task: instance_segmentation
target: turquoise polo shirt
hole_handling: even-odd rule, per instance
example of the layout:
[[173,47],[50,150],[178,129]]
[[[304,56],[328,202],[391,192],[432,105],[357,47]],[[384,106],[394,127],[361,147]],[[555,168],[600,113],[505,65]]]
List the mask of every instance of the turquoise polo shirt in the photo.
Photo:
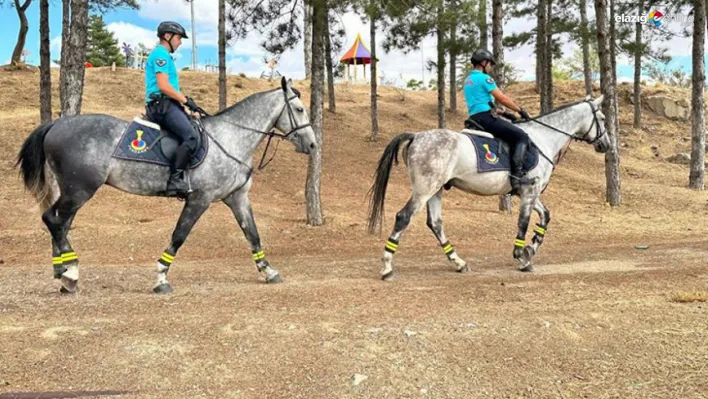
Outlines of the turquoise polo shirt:
[[494,103],[494,98],[490,92],[497,88],[495,81],[490,76],[479,70],[473,70],[465,81],[463,89],[464,95],[468,108],[468,114],[471,115],[491,110],[489,103],[490,102]]
[[157,83],[157,73],[163,73],[167,74],[169,82],[176,91],[180,92],[178,73],[171,55],[167,49],[159,43],[146,59],[145,70],[146,96],[146,103],[149,103],[151,94],[159,94],[161,93]]

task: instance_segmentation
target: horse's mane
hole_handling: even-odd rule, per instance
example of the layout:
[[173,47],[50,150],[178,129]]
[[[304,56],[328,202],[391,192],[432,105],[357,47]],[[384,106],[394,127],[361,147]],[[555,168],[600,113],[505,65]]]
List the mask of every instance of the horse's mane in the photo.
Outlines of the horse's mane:
[[248,96],[242,100],[237,102],[234,104],[210,116],[213,117],[218,116],[231,111],[236,108],[247,103],[257,97],[261,95],[271,93],[277,91],[282,91],[282,88],[277,88],[266,91],[255,93]]
[[541,114],[533,118],[529,121],[520,120],[520,121],[515,122],[515,124],[520,124],[527,123],[536,119],[553,114],[568,108],[587,102],[586,100],[576,102],[562,105],[553,109],[545,114]]

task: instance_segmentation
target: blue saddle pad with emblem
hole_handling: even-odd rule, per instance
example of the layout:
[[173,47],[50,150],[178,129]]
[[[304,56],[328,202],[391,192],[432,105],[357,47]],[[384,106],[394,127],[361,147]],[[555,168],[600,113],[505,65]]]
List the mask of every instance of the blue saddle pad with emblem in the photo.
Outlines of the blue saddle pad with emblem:
[[[146,121],[136,117],[126,128],[112,156],[116,158],[127,160],[144,162],[166,166],[170,166],[171,160],[178,145],[177,140],[173,137],[160,129],[160,126],[152,122]],[[208,149],[208,140],[202,135],[199,148],[194,156],[190,159],[189,166],[190,169],[198,167],[202,162],[206,156]]]
[[[478,172],[506,171],[510,170],[510,157],[507,144],[505,142],[502,146],[500,140],[480,136],[468,133],[463,133],[470,139],[476,150],[477,158],[477,166]],[[532,142],[528,148],[524,165],[524,170],[528,171],[534,168],[538,165],[538,150]]]

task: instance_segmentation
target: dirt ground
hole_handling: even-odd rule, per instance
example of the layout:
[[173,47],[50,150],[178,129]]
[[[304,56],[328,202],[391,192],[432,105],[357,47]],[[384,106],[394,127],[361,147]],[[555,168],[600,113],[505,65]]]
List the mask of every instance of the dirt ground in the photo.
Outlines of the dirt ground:
[[[395,214],[408,198],[408,181],[401,165],[394,170],[389,187],[384,235],[366,234],[366,195],[376,163],[388,140],[399,133],[435,127],[435,93],[383,89],[380,96],[381,141],[368,141],[368,87],[337,86],[337,114],[326,113],[322,194],[326,225],[312,228],[305,225],[304,191],[307,159],[283,142],[275,160],[255,177],[251,198],[266,255],[286,280],[282,285],[266,285],[256,271],[246,242],[227,207],[216,203],[200,220],[177,257],[169,276],[176,292],[169,296],[153,295],[154,263],[166,246],[182,205],[177,200],[136,197],[105,186],[78,214],[70,237],[81,260],[81,294],[62,297],[52,276],[49,238],[33,199],[24,191],[13,165],[20,144],[38,122],[37,73],[0,71],[0,342],[0,399],[25,397],[234,398],[708,398],[708,302],[708,242],[708,204],[705,192],[687,190],[688,167],[667,163],[663,158],[690,148],[690,123],[663,120],[645,111],[644,129],[631,129],[631,106],[622,100],[622,207],[610,208],[604,201],[604,157],[583,144],[572,145],[543,197],[553,216],[546,240],[535,260],[536,273],[517,273],[511,257],[517,216],[497,212],[497,197],[476,197],[455,191],[444,193],[443,210],[446,234],[472,268],[468,274],[456,274],[419,214],[403,237],[396,259],[396,281],[379,281],[380,257]],[[141,112],[142,80],[138,72],[94,69],[87,72],[84,113],[105,112],[128,119]],[[184,89],[208,109],[216,109],[217,75],[184,73]],[[229,83],[230,103],[277,84],[231,76]],[[557,105],[582,99],[582,83],[561,83],[555,87]],[[532,112],[539,103],[531,84],[517,84],[508,91]],[[449,115],[450,126],[461,127],[464,112]],[[306,82],[296,82],[309,104]]]

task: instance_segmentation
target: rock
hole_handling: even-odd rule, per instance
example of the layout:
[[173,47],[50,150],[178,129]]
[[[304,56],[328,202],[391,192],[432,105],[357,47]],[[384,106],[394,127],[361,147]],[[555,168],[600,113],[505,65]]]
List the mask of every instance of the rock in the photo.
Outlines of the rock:
[[404,329],[404,334],[409,338],[414,336],[418,334],[417,332],[406,329],[405,331]]
[[666,160],[669,162],[676,164],[690,164],[690,154],[688,153],[678,153],[667,158]]
[[648,96],[644,101],[651,110],[660,116],[675,120],[688,120],[690,110],[687,102],[683,99],[677,101],[667,97],[659,95],[655,95],[653,96]]
[[363,382],[368,379],[368,376],[360,374],[354,374],[352,378],[352,386],[357,386],[361,384]]
[[0,258],[0,264],[4,264],[4,259]]

